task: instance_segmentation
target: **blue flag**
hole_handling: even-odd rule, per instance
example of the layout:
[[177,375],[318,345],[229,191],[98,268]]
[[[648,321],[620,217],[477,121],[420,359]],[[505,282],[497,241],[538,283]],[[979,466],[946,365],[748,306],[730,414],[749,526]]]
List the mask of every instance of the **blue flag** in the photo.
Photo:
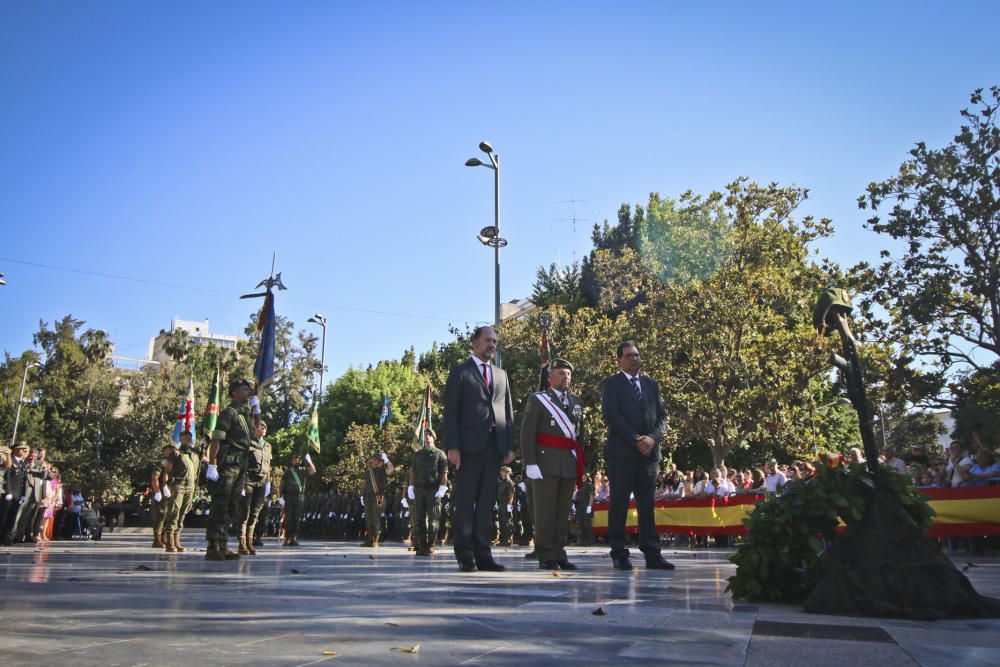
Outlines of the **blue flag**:
[[392,414],[391,410],[389,406],[389,398],[387,394],[384,399],[382,410],[380,415],[379,426],[383,427],[388,420],[392,419]]
[[262,334],[254,366],[254,373],[258,391],[269,383],[274,375],[274,362],[276,343],[276,319],[274,307],[274,295],[269,291],[265,297],[265,301],[258,318],[258,330]]

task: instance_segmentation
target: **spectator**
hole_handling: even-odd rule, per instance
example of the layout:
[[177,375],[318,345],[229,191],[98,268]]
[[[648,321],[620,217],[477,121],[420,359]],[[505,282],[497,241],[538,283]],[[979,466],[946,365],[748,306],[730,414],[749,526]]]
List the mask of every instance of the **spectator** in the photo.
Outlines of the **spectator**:
[[786,475],[778,469],[777,462],[774,458],[766,463],[765,469],[767,474],[765,480],[764,488],[767,493],[776,493],[786,484],[788,480]]
[[905,462],[897,456],[894,447],[886,447],[884,450],[884,463],[900,474],[907,474],[907,467]]
[[978,486],[983,486],[992,483],[1000,482],[1000,464],[997,464],[995,454],[990,449],[983,447],[978,450],[976,454],[975,463],[968,471],[966,479],[969,485]]
[[940,486],[935,480],[933,474],[930,470],[924,470],[921,474],[918,483],[918,488],[939,488]]
[[749,489],[756,491],[761,491],[765,490],[766,478],[765,473],[759,468],[755,468],[751,470],[750,486]]
[[848,460],[850,465],[854,465],[863,463],[867,462],[861,449],[857,447],[854,447],[849,450]]
[[952,487],[958,487],[963,485],[966,480],[969,471],[973,465],[973,460],[963,449],[961,445],[958,441],[952,441],[949,446],[948,453],[948,460],[945,471],[948,485]]

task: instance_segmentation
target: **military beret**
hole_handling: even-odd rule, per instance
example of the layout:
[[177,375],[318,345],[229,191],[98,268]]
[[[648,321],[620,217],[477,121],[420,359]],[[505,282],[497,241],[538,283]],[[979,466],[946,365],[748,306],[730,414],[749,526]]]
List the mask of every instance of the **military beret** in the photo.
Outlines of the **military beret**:
[[501,467],[501,471],[504,471],[508,473],[511,473],[512,471],[511,467],[505,465]]
[[551,369],[557,369],[564,368],[570,370],[571,372],[574,370],[573,366],[569,362],[565,360],[560,358],[556,358],[551,361]]
[[230,392],[240,387],[244,386],[248,388],[253,388],[253,383],[246,379],[231,379],[229,383],[229,388]]

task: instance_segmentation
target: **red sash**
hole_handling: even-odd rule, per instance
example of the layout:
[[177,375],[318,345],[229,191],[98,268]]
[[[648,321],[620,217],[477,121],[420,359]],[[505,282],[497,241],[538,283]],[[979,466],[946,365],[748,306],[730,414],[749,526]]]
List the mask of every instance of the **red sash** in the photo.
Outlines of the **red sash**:
[[536,433],[536,444],[552,448],[575,451],[576,457],[576,485],[579,489],[582,485],[585,466],[583,448],[578,442],[570,438],[560,435],[541,433]]

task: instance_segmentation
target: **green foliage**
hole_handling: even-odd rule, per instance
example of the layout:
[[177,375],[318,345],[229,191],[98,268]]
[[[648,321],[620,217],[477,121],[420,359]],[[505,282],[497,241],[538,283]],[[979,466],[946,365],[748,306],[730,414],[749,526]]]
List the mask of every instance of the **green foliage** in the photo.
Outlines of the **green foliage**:
[[[746,540],[729,559],[738,566],[736,574],[729,578],[727,589],[735,598],[769,602],[792,602],[804,598],[817,583],[817,565],[826,545],[835,538],[836,528],[840,522],[850,525],[861,520],[874,496],[875,483],[864,464],[849,467],[819,467],[815,478],[809,482],[793,481],[784,486],[781,493],[758,503],[752,513],[743,522],[749,531]],[[884,466],[880,470],[880,479],[890,494],[899,501],[920,528],[926,530],[931,526],[933,512],[924,496],[914,487],[910,478]]]
[[536,306],[544,308],[558,305],[571,310],[575,310],[587,305],[587,300],[582,288],[582,276],[579,264],[574,264],[560,268],[553,262],[547,269],[539,267],[537,271],[532,293],[531,300]]
[[652,193],[647,207],[645,219],[638,229],[638,251],[647,270],[662,284],[689,284],[696,280],[705,280],[724,267],[729,260],[734,240],[730,234],[730,226],[726,211],[721,202],[722,194],[714,193],[705,199],[688,191],[677,201]]
[[972,450],[978,447],[985,447],[1000,451],[1000,361],[986,369],[963,375],[955,386],[956,409],[952,413],[955,420],[954,436]]

